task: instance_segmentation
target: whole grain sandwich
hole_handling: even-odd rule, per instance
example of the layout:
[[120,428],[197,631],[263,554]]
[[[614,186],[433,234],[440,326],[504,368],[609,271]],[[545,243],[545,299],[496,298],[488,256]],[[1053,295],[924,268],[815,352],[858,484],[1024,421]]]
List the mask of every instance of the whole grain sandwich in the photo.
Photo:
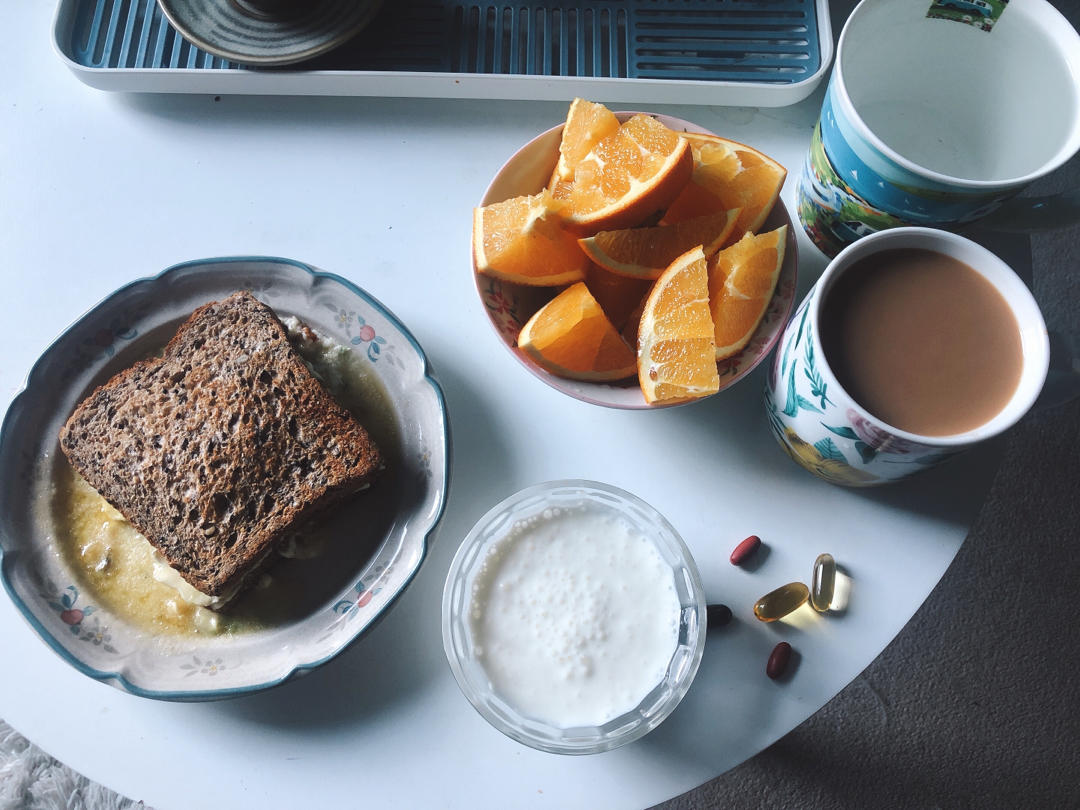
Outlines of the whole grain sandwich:
[[221,608],[252,583],[287,534],[312,515],[368,486],[381,466],[380,452],[362,425],[335,400],[290,344],[285,328],[272,310],[244,291],[195,310],[158,357],[138,362],[99,387],[79,405],[60,432],[61,448],[77,472],[124,516],[182,578]]

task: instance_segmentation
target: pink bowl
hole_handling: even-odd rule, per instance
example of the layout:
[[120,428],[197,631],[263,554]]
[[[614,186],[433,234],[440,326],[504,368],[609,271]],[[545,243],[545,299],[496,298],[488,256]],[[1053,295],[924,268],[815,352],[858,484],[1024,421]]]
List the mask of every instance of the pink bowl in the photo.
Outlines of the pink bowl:
[[[479,274],[473,261],[475,283],[486,313],[499,339],[527,370],[552,387],[567,395],[592,404],[621,409],[652,409],[671,406],[647,404],[635,377],[613,383],[588,382],[560,378],[544,370],[516,347],[518,333],[531,316],[560,291],[563,287],[530,287]],[[735,384],[763,361],[777,342],[794,306],[797,271],[797,246],[792,220],[779,198],[761,230],[770,230],[788,225],[785,257],[775,293],[761,322],[747,346],[739,353],[718,363],[721,391]],[[516,152],[494,176],[479,204],[483,206],[521,195],[537,193],[547,185],[556,164],[563,126],[561,124],[539,135]],[[666,115],[650,114],[672,130],[715,134],[692,123]],[[618,112],[619,120],[625,120],[636,113]]]

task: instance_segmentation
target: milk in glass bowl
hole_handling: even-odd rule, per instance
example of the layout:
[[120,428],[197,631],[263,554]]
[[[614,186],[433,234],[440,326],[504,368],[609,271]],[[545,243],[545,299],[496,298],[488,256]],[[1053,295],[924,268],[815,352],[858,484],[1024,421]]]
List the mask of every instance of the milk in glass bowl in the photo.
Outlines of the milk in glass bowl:
[[443,640],[450,666],[463,692],[482,716],[511,738],[540,750],[573,755],[610,750],[640,737],[664,721],[685,694],[699,666],[705,641],[705,603],[700,578],[688,549],[670,524],[646,502],[615,487],[591,481],[556,481],[529,487],[498,504],[477,523],[461,545],[450,567],[443,598]]

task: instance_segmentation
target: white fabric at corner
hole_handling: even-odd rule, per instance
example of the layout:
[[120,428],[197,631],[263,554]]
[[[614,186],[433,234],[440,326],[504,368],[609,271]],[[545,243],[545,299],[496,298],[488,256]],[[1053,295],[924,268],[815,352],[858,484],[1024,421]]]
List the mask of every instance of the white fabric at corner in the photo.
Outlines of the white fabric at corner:
[[0,810],[151,810],[142,803],[127,799],[73,771],[35,746],[0,719]]

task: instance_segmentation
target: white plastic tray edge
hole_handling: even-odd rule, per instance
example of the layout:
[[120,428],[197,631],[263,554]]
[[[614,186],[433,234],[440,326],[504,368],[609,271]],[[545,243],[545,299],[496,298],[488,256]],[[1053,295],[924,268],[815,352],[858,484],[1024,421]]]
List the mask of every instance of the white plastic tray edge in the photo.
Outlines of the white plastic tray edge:
[[95,89],[117,92],[260,95],[370,96],[563,101],[578,96],[613,102],[772,107],[792,105],[812,94],[832,64],[833,40],[827,0],[816,0],[821,65],[812,76],[792,84],[773,84],[706,81],[421,72],[324,70],[320,71],[255,71],[232,69],[167,69],[89,68],[72,60],[62,45],[71,26],[74,0],[60,0],[53,22],[53,48],[79,80]]

